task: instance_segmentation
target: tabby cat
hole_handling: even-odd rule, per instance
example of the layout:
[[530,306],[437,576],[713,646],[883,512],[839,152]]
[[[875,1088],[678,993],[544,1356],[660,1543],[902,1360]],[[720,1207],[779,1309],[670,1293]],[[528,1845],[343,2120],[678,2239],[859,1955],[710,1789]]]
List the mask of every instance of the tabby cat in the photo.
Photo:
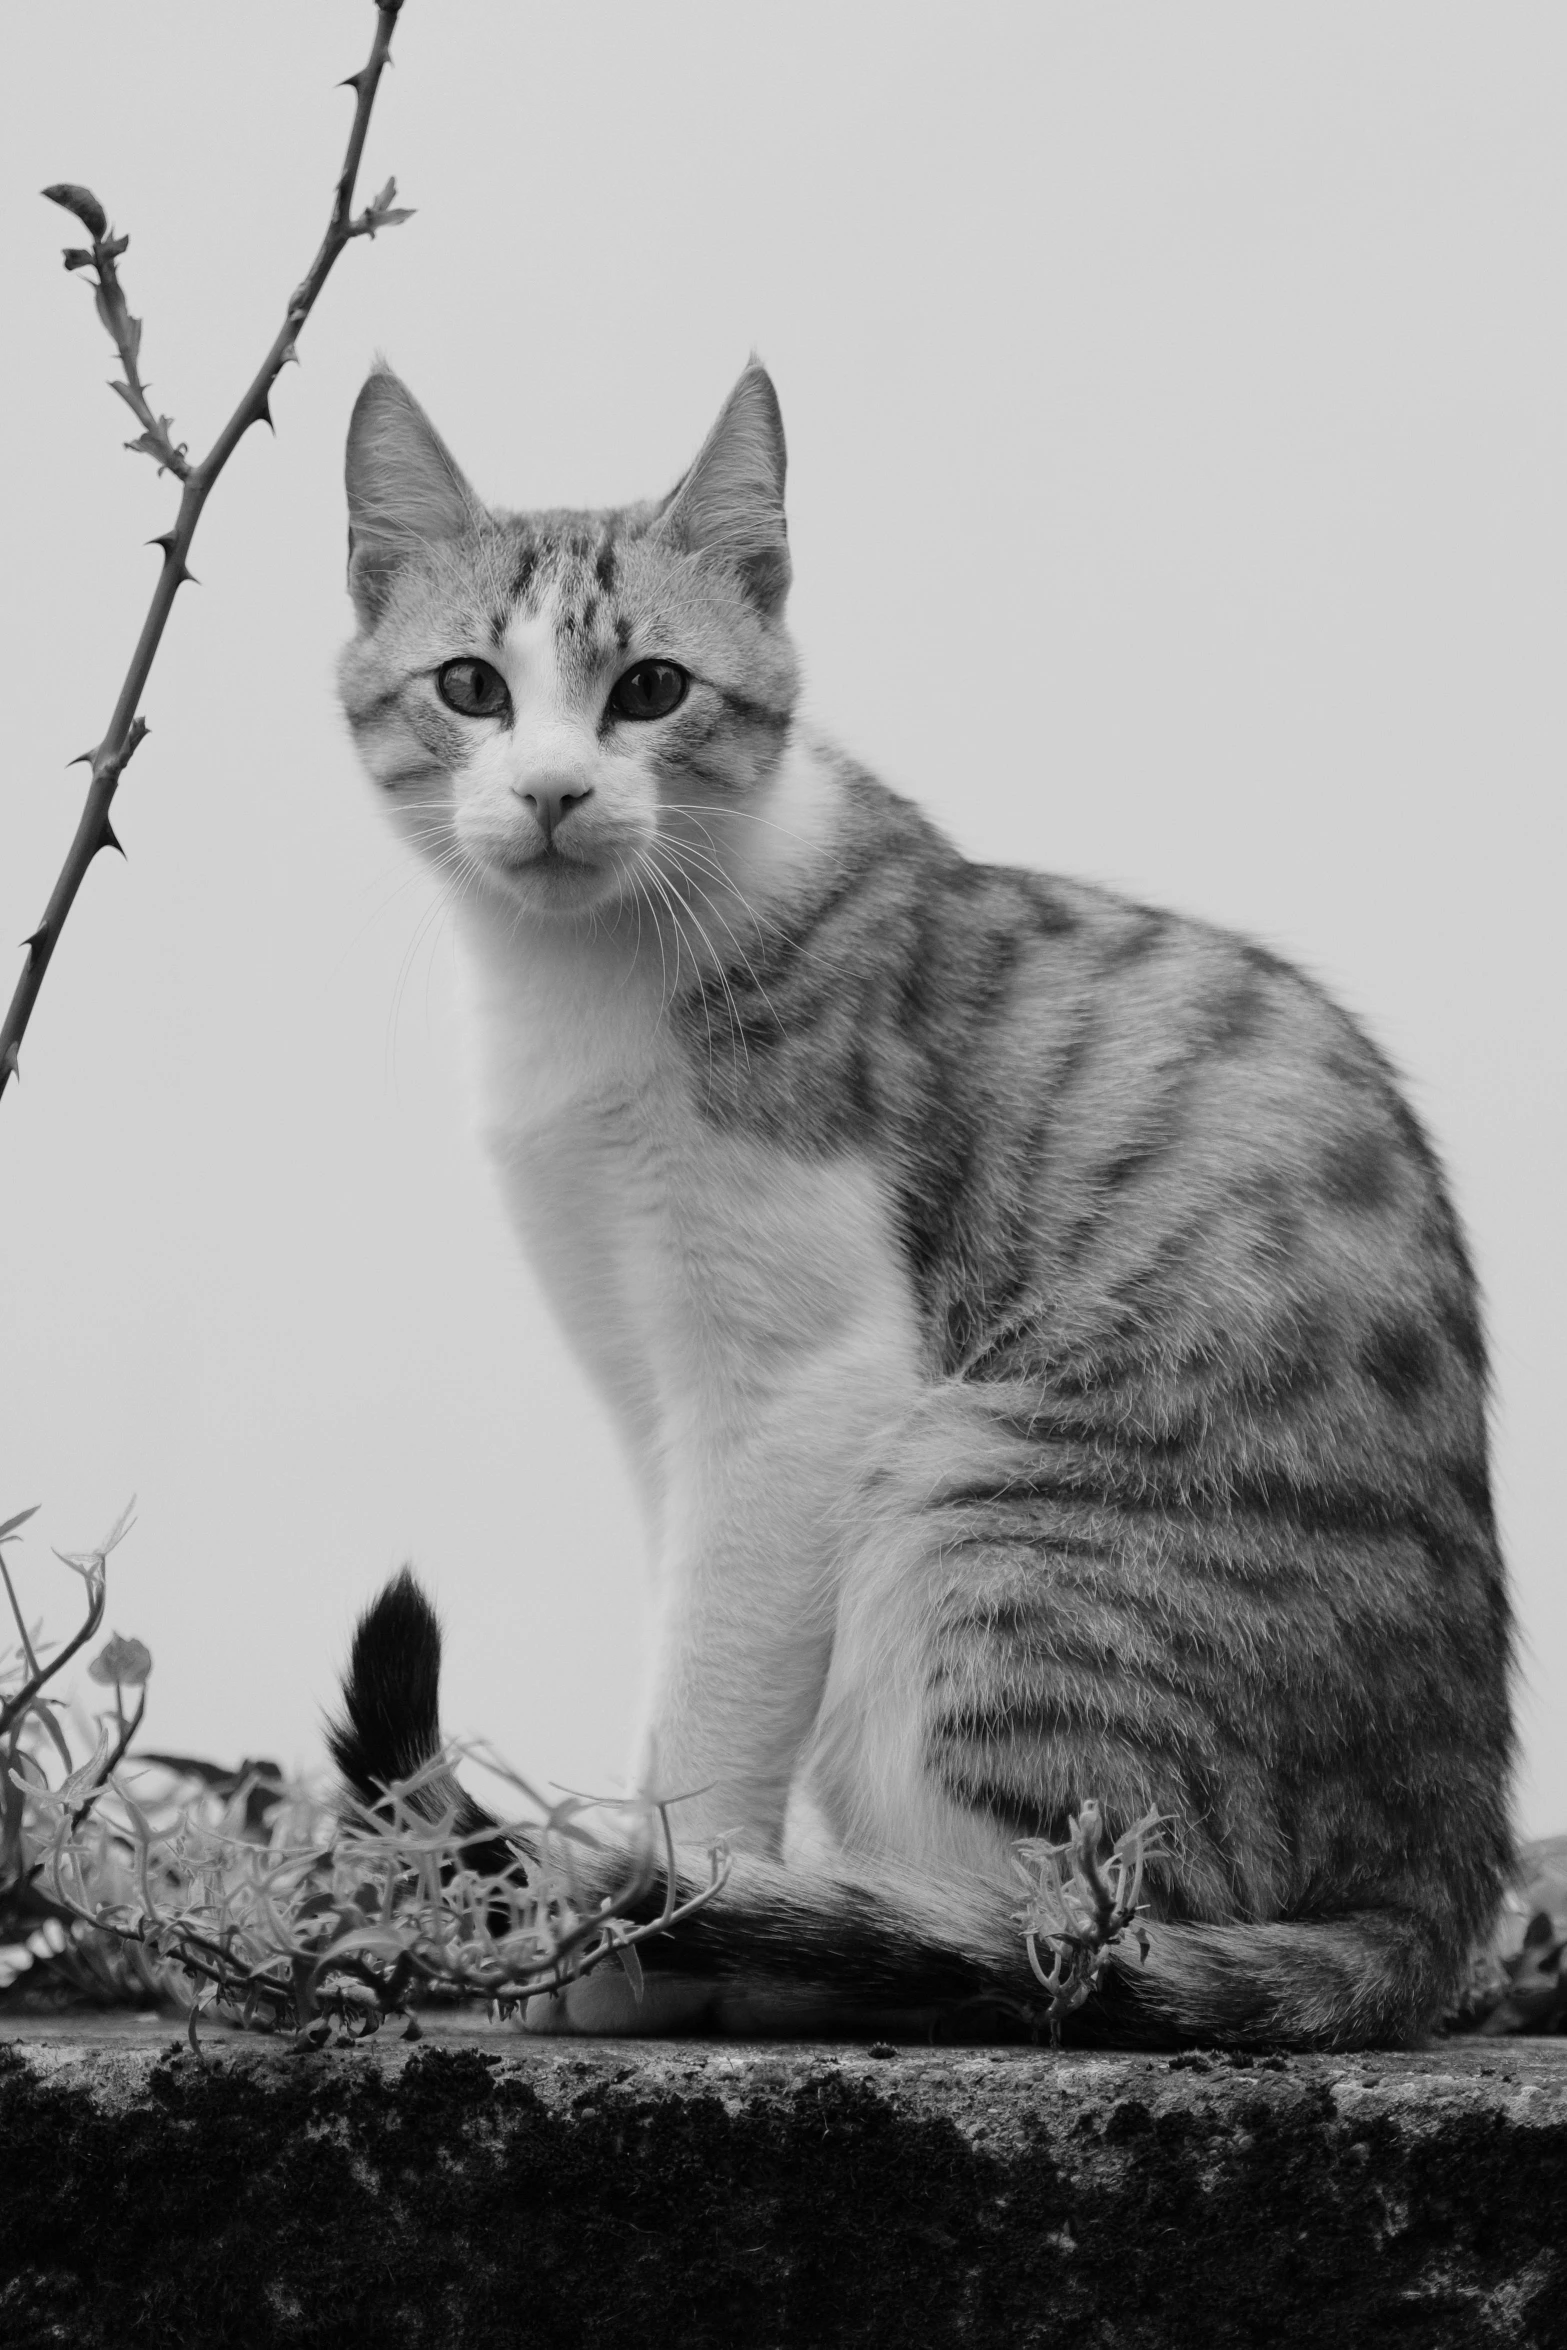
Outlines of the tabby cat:
[[[635,1777],[653,1795],[676,1794],[693,1861],[721,1833],[738,1855],[723,1897],[678,1933],[647,1945],[648,1997],[601,1970],[534,2013],[550,2029],[849,2029],[1031,1995],[1013,1854],[1099,1801],[1108,1838],[1152,1810],[1174,1823],[1151,1879],[1147,1958],[1126,1944],[1075,2025],[1080,2036],[1312,2047],[1408,2041],[1441,2015],[1509,1870],[1509,1610],[1487,1486],[1484,1359],[1473,1277],[1435,1158],[1376,1049],[1308,978],[1253,943],[1082,883],[966,861],[919,812],[797,722],[780,411],[767,373],[751,364],[674,492],[626,509],[508,514],[484,506],[399,378],[375,371],[355,405],[346,458],[355,636],[340,667],[348,723],[390,813],[451,888],[484,1129],[522,1245],[619,1430],[647,1522],[656,1625]],[[437,1745],[435,1618],[404,1577],[361,1623],[335,1751],[364,1796]]]

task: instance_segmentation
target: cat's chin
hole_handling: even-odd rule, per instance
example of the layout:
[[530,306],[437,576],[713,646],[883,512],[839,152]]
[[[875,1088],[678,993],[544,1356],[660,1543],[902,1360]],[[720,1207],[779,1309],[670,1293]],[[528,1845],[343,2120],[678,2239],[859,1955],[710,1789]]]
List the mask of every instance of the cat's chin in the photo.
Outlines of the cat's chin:
[[550,851],[519,861],[498,859],[487,862],[487,878],[511,903],[538,914],[567,916],[600,910],[621,896],[617,870],[610,861],[592,863]]

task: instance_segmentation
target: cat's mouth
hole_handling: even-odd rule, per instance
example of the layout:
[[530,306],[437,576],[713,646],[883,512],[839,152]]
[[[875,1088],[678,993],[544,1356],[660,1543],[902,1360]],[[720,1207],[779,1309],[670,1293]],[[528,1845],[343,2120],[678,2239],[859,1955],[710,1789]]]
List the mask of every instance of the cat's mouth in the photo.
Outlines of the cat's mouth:
[[544,843],[540,848],[509,856],[501,860],[509,870],[560,869],[569,867],[581,870],[586,869],[585,861],[578,857],[567,857],[553,839]]
[[495,860],[506,873],[517,875],[527,875],[551,882],[559,880],[583,880],[597,876],[602,869],[596,861],[563,851],[552,839],[539,848],[507,855]]
[[580,904],[602,895],[612,876],[607,862],[564,850],[553,840],[543,846],[491,856],[491,870],[514,897],[537,906]]

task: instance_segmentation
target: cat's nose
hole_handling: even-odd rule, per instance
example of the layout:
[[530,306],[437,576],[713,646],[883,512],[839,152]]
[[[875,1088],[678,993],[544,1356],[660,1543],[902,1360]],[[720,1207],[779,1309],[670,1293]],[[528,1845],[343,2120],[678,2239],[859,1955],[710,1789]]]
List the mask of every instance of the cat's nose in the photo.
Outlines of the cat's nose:
[[575,783],[549,783],[536,780],[517,794],[534,814],[548,843],[558,827],[571,812],[591,795],[592,787]]

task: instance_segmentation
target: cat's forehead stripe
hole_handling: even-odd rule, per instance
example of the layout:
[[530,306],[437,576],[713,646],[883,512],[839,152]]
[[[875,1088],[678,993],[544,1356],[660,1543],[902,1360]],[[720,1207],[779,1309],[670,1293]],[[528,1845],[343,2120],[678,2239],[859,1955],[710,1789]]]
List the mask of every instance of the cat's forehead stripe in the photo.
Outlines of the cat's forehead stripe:
[[616,589],[619,568],[614,521],[609,517],[592,530],[575,522],[563,527],[538,529],[528,526],[515,547],[509,566],[508,609],[496,613],[490,621],[497,645],[504,642],[512,615],[518,608],[540,611],[547,601],[553,606],[557,628],[568,637],[587,638],[603,615],[616,645],[623,649],[630,639],[630,624],[623,612],[603,610]]

